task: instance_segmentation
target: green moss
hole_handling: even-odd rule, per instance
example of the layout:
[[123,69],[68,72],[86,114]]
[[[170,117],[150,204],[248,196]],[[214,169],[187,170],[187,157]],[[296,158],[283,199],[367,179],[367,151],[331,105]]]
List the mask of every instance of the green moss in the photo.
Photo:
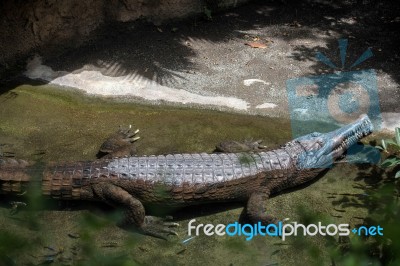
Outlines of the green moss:
[[[80,92],[64,90],[56,90],[50,86],[43,86],[35,87],[26,85],[17,88],[8,94],[0,95],[0,127],[1,133],[0,142],[12,143],[14,151],[21,157],[30,157],[38,151],[46,151],[44,160],[61,160],[90,159],[94,158],[99,146],[105,138],[117,129],[119,125],[133,125],[141,130],[141,139],[138,145],[139,154],[150,154],[159,153],[212,151],[217,143],[224,140],[243,140],[247,138],[263,138],[267,144],[275,145],[290,139],[289,123],[282,120],[203,110],[141,105],[128,103],[115,103],[104,98],[86,97]],[[275,124],[275,130],[271,130],[271,124]],[[12,93],[14,97],[8,97]]]

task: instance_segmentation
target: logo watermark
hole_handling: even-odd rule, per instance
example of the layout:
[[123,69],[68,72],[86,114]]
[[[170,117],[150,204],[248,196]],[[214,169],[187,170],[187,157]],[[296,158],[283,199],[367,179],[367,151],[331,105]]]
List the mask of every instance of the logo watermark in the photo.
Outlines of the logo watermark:
[[321,221],[316,224],[310,224],[306,225],[296,222],[288,223],[284,223],[281,221],[276,224],[272,223],[264,226],[261,222],[254,224],[242,224],[238,222],[227,224],[229,225],[221,224],[214,225],[212,224],[196,224],[196,219],[191,219],[188,224],[188,235],[190,236],[189,240],[196,236],[203,234],[207,236],[224,236],[226,235],[231,237],[236,236],[245,236],[247,241],[251,240],[256,236],[261,236],[280,237],[282,241],[286,240],[288,236],[296,236],[300,235],[307,236],[314,236],[318,235],[323,236],[349,236],[351,233],[366,236],[383,236],[383,229],[380,225],[374,226],[361,226],[358,228],[354,228],[350,230],[350,224],[333,224],[323,225]]
[[[287,80],[286,83],[293,139],[314,132],[328,132],[355,121],[362,114],[367,114],[371,120],[375,130],[380,129],[382,122],[379,101],[376,72],[372,69],[360,70],[353,71],[352,69],[374,55],[369,47],[357,60],[348,67],[346,67],[346,57],[348,42],[347,38],[338,40],[339,48],[341,67],[336,66],[328,57],[319,52],[316,55],[316,59],[333,69],[333,73],[320,75],[301,77]],[[348,150],[350,162],[362,163],[360,162],[377,163],[380,158],[380,153],[375,149],[362,147],[355,145]],[[365,154],[359,159],[361,153]],[[357,153],[359,156],[351,156]]]

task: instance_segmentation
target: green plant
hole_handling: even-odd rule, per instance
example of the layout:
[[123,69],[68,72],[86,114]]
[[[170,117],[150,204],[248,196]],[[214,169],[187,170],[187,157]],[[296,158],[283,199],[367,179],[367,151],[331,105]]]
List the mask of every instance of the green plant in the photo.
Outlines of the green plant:
[[[400,218],[400,169],[397,168],[400,164],[400,128],[396,128],[394,138],[380,140],[380,146],[374,146],[382,151],[383,159],[379,165],[361,165],[357,166],[359,170],[357,174],[358,180],[364,179],[365,184],[360,183],[359,188],[363,189],[363,193],[357,194],[353,196],[346,195],[335,202],[335,206],[341,206],[344,211],[351,207],[356,207],[364,209],[368,214],[364,217],[359,217],[360,219],[355,226],[374,226],[378,225],[385,229],[382,236],[374,235],[356,235],[342,236],[326,244],[330,247],[330,254],[334,265],[344,265],[348,266],[363,265],[400,265],[400,243],[396,240],[400,238],[400,229],[398,225]],[[393,172],[396,172],[395,177],[393,177]]]
[[[393,153],[379,165],[384,169],[388,168],[393,167],[400,164],[400,155],[399,155],[395,153],[400,152],[400,128],[396,128],[395,131],[395,138],[393,139],[382,139],[381,142],[381,146],[377,146],[378,149],[382,150],[387,153],[389,153],[388,149],[389,145],[395,147],[396,151]],[[400,176],[400,170],[396,172],[395,177],[395,178],[399,178]]]

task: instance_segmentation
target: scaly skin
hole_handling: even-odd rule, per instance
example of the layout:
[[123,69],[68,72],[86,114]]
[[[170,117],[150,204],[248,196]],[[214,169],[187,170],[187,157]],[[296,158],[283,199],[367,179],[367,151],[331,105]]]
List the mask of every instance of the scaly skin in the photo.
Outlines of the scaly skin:
[[[372,132],[372,124],[366,115],[353,123],[326,134],[314,133],[293,140],[278,149],[267,151],[257,142],[236,145],[232,142],[219,145],[219,150],[224,150],[224,147],[237,148],[242,151],[248,147],[258,152],[221,153],[211,154],[182,154],[104,159],[88,162],[78,162],[46,165],[41,171],[42,193],[56,199],[102,201],[115,206],[124,207],[126,224],[133,224],[145,234],[162,237],[164,233],[175,233],[167,227],[175,223],[164,223],[152,216],[145,216],[144,204],[158,204],[162,206],[186,206],[212,202],[247,201],[247,214],[251,221],[256,222],[260,221],[265,224],[277,221],[266,213],[265,204],[271,194],[308,182],[322,173],[350,147],[362,138]],[[32,177],[31,171],[36,167],[22,160],[4,159],[0,163],[0,194],[19,194],[27,190]],[[132,150],[130,143],[136,140],[134,132],[120,130],[102,145],[102,152],[114,152],[120,155],[122,149],[131,155]],[[111,153],[110,157],[116,154]]]

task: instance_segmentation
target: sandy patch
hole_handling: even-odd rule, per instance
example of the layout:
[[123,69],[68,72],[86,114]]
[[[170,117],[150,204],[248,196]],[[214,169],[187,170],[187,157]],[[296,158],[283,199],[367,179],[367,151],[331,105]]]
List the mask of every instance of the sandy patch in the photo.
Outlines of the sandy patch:
[[124,95],[138,97],[152,101],[156,101],[160,100],[185,104],[191,103],[195,104],[223,106],[240,110],[248,110],[249,103],[241,99],[233,97],[217,96],[210,96],[193,93],[182,89],[177,89],[161,85],[154,81],[138,75],[132,77],[131,75],[115,77],[103,75],[100,71],[90,70],[78,70],[71,73],[60,71],[54,71],[49,67],[42,64],[42,60],[39,56],[35,56],[27,65],[27,70],[24,74],[28,77],[34,79],[39,79],[47,81],[51,84],[76,88],[83,90],[90,94],[94,94],[108,96],[122,96]]

